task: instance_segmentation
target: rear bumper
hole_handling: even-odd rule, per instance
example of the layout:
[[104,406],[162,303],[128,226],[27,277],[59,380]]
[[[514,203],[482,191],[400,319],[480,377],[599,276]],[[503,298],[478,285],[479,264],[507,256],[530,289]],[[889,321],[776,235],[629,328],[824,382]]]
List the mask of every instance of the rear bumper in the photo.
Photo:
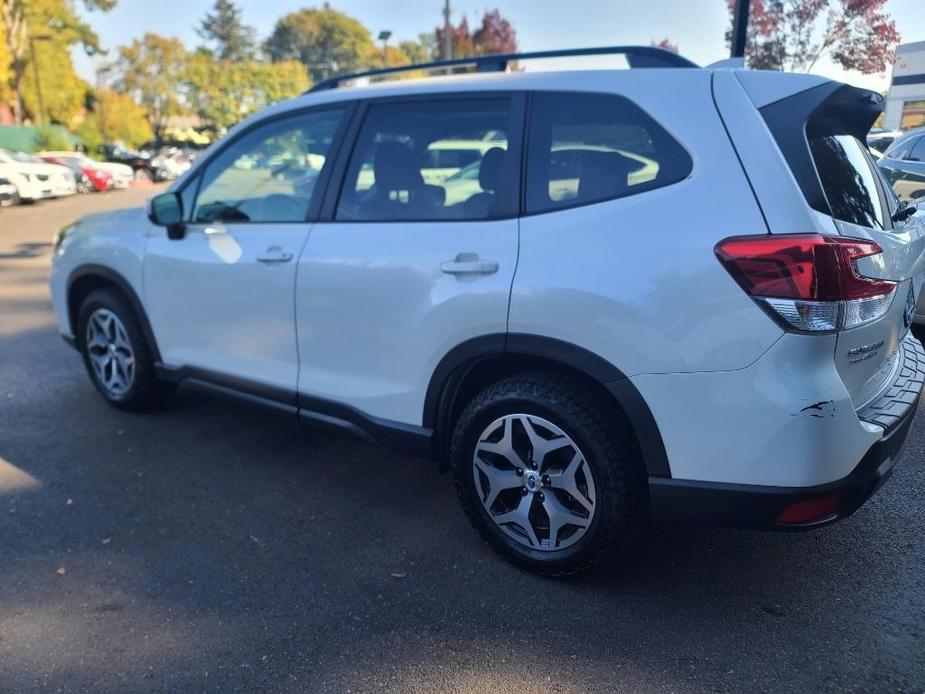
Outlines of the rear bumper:
[[[925,380],[925,351],[920,343],[908,339],[903,343],[904,363],[893,385],[878,399],[858,413],[859,418],[884,427],[884,435],[871,447],[852,471],[844,478],[825,484],[808,487],[784,487],[742,484],[716,483],[655,477],[648,478],[652,512],[655,519],[661,521],[756,529],[792,531],[820,527],[848,517],[868,500],[887,480],[900,456],[916,411]],[[795,504],[814,502],[838,494],[833,510],[820,517],[803,523],[782,523],[777,520],[781,512]]]

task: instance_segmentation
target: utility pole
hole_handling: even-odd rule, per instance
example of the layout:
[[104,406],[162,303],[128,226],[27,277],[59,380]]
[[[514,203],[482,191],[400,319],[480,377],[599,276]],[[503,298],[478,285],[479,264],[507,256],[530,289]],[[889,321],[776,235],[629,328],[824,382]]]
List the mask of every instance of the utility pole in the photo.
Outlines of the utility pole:
[[383,44],[383,67],[389,67],[389,61],[387,49],[388,49],[388,41],[392,34],[392,32],[388,30],[383,30],[379,32],[378,38]]
[[96,106],[99,112],[99,116],[98,120],[101,134],[105,145],[109,143],[104,100],[102,97],[102,91],[105,85],[104,78],[109,74],[111,70],[110,66],[105,65],[101,65],[96,69],[97,89],[97,97]]
[[744,58],[746,46],[750,4],[750,0],[736,0],[734,11],[734,20],[731,47],[731,58]]
[[443,12],[444,20],[443,55],[444,59],[453,59],[453,51],[451,31],[451,17],[450,0],[445,0],[445,4]]
[[48,35],[39,35],[33,36],[29,35],[29,41],[30,51],[36,88],[38,111],[36,115],[36,119],[39,125],[44,125],[46,120],[45,113],[45,108],[41,85],[40,71],[35,49],[35,41],[49,41],[52,37]]

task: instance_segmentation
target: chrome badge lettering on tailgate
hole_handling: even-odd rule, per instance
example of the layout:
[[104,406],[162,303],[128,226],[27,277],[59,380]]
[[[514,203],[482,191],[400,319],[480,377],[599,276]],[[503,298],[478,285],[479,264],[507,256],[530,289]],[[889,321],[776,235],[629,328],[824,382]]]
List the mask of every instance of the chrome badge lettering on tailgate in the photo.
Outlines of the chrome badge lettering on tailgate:
[[880,348],[884,346],[884,341],[881,340],[875,343],[860,346],[850,350],[847,354],[849,363],[856,363],[875,357],[878,353]]

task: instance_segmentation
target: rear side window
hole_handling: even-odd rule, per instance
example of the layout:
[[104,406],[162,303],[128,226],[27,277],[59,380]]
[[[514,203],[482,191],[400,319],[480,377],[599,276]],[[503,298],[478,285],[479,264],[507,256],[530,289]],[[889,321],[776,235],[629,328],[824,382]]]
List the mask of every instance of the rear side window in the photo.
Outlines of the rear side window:
[[526,184],[526,213],[538,213],[622,197],[672,184],[687,177],[692,170],[692,160],[684,148],[638,106],[621,96],[606,94],[542,92],[535,95],[531,109]]
[[864,146],[852,135],[825,135],[810,138],[809,143],[814,162],[833,217],[843,221],[871,228],[885,228],[885,215],[871,162]]

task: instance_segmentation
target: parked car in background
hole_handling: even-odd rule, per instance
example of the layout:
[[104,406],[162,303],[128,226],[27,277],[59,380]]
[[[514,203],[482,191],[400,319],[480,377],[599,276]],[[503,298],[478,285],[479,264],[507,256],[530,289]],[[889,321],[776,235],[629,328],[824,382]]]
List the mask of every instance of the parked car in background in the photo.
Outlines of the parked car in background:
[[77,194],[77,181],[75,175],[68,167],[56,164],[49,163],[34,155],[22,152],[12,152],[11,156],[21,162],[35,165],[42,168],[47,175],[50,183],[52,192],[51,197],[57,198]]
[[177,178],[190,168],[191,164],[191,159],[184,151],[176,147],[162,147],[156,155],[151,158],[151,165],[155,170],[157,180],[172,180]]
[[904,200],[917,202],[925,200],[925,128],[918,128],[909,131],[896,139],[884,153],[878,164],[897,196]]
[[141,153],[127,149],[118,145],[102,145],[99,152],[107,162],[120,164],[128,166],[132,169],[135,180],[148,180],[152,181],[163,180],[163,171],[159,173],[156,166],[152,164],[150,157],[146,156]]
[[879,129],[875,129],[870,132],[866,139],[867,144],[871,149],[875,149],[881,152],[885,151],[893,142],[904,133],[900,130],[894,130],[890,131]]
[[77,193],[85,194],[95,191],[94,185],[90,179],[76,163],[67,160],[44,156],[37,153],[36,157],[46,163],[62,166],[70,170],[76,180]]
[[0,207],[6,207],[14,205],[19,202],[19,194],[17,188],[5,178],[0,175]]
[[64,155],[43,152],[36,155],[47,162],[67,166],[78,176],[78,191],[86,193],[96,191],[100,192],[110,190],[114,185],[112,173],[94,165],[83,162],[76,156]]
[[8,150],[0,149],[0,174],[16,187],[19,199],[24,202],[33,202],[53,196],[53,188],[46,165],[40,165],[22,161],[17,158]]
[[72,159],[76,161],[80,166],[90,168],[98,169],[109,173],[113,179],[113,188],[120,189],[127,188],[131,186],[135,179],[134,171],[130,166],[118,163],[97,161],[90,158],[85,154],[80,152],[56,151],[44,152],[43,155]]

